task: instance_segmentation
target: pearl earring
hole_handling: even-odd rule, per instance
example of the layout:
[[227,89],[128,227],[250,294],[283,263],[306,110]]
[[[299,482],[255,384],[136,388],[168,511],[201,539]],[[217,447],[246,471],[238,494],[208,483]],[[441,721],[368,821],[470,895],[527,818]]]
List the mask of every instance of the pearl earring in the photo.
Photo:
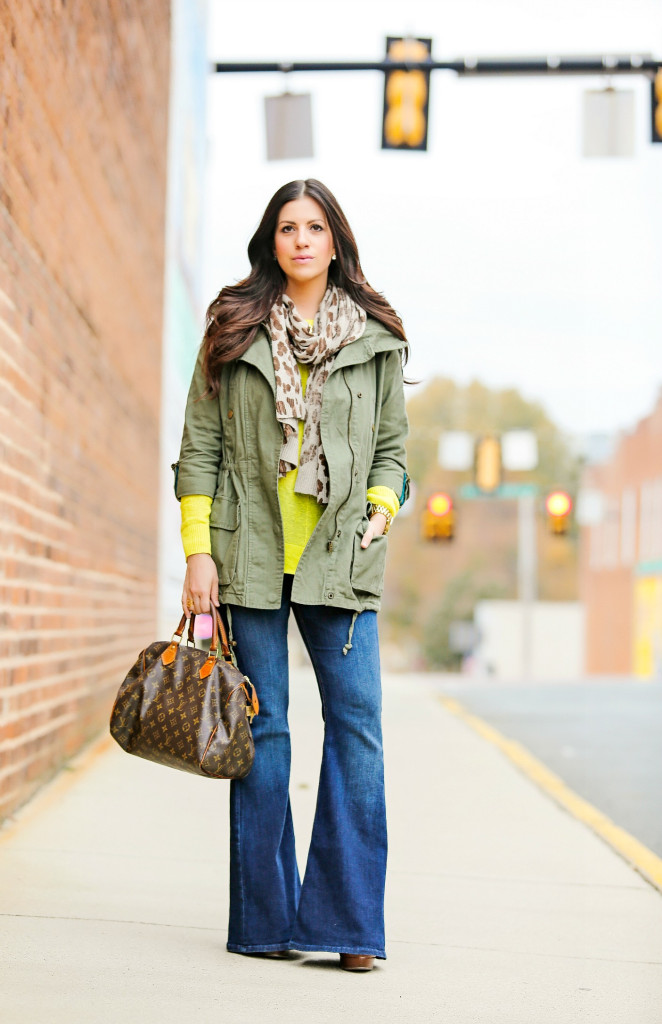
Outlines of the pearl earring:
[[334,253],[331,258],[332,260],[336,260],[336,254]]

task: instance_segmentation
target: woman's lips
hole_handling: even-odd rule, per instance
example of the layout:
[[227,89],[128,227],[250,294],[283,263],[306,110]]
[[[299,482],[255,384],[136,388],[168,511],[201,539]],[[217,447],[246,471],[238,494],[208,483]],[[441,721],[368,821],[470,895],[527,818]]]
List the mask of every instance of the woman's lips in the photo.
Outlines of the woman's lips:
[[306,262],[312,259],[314,257],[310,256],[298,256],[293,258],[295,262]]

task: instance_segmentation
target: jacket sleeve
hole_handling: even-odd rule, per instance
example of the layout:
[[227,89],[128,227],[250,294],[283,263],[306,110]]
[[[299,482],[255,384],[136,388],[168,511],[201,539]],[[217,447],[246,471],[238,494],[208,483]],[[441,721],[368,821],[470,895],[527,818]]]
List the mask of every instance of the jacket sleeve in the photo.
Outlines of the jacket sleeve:
[[405,442],[408,432],[408,422],[405,408],[403,376],[400,352],[396,350],[386,353],[385,358],[384,383],[380,417],[373,459],[367,482],[369,488],[377,486],[388,486],[395,492],[401,507],[409,495],[409,478],[407,472]]
[[173,465],[175,493],[178,499],[186,495],[205,495],[212,498],[216,495],[218,475],[222,454],[222,439],[219,404],[217,398],[198,397],[206,392],[207,384],[202,365],[202,350],[197,360],[188,395],[179,461]]

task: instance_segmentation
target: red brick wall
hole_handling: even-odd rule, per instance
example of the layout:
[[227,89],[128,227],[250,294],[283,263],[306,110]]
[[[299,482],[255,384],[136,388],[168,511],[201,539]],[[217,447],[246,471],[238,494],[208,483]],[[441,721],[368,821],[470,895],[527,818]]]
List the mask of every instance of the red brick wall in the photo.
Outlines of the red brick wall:
[[[587,672],[601,674],[631,674],[634,668],[634,604],[636,572],[649,561],[662,558],[662,523],[657,521],[652,545],[644,536],[642,530],[644,488],[652,482],[662,482],[662,394],[651,414],[640,421],[632,431],[622,437],[611,459],[606,464],[588,467],[582,481],[583,487],[597,491],[605,497],[605,516],[599,524],[582,529],[580,590],[586,609],[586,630]],[[623,492],[628,492],[632,502],[632,522],[628,526],[623,517]]]
[[169,4],[166,0],[96,3],[71,0],[0,0],[0,818],[13,810],[88,738],[106,726],[113,695],[144,640],[153,638],[156,608],[158,455],[169,61]]

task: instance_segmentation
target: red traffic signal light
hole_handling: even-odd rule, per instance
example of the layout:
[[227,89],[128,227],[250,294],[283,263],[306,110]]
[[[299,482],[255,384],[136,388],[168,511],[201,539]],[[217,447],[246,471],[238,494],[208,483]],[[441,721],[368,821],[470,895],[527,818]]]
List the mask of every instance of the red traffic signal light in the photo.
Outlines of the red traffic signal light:
[[436,492],[428,498],[427,507],[428,511],[432,516],[441,517],[445,516],[452,511],[453,505],[452,499],[446,492]]
[[434,541],[441,540],[449,541],[453,539],[454,533],[454,515],[452,498],[446,492],[436,492],[429,497],[422,516],[421,527],[422,539]]
[[572,508],[572,500],[569,494],[561,490],[550,492],[545,501],[545,506],[548,517],[549,526],[552,533],[557,534],[564,534],[567,530],[567,524],[569,515]]

